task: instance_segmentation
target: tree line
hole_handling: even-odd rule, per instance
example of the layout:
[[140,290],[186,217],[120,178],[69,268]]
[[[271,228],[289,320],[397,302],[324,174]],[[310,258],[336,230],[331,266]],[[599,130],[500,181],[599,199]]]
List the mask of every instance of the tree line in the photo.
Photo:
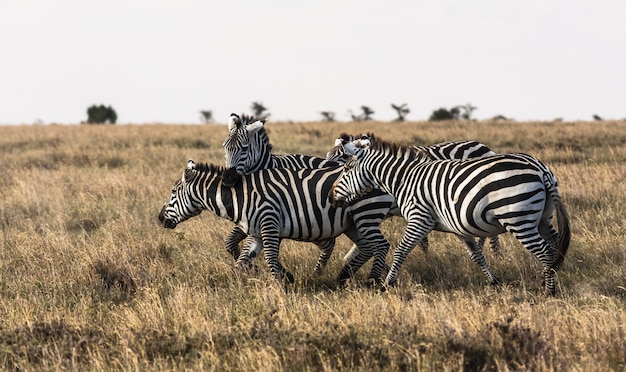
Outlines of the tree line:
[[[477,107],[469,103],[455,106],[449,108],[443,107],[433,110],[428,120],[433,121],[456,120],[475,120],[472,116]],[[111,106],[99,105],[93,105],[87,108],[87,121],[82,123],[91,124],[115,124],[117,119],[117,113]],[[370,106],[362,105],[359,112],[356,113],[351,110],[347,111],[353,121],[357,122],[374,120],[372,116],[376,113]],[[267,120],[270,116],[269,109],[260,102],[252,102],[250,109],[253,115],[260,120]],[[410,113],[410,109],[406,103],[398,104],[391,103],[391,107],[396,113],[396,118],[392,121],[397,122],[402,122],[406,120],[406,116]],[[214,121],[212,110],[200,110],[200,117],[201,121],[207,124]],[[328,122],[332,122],[337,121],[335,113],[331,111],[320,111],[321,121]],[[492,120],[511,120],[503,115],[495,115]],[[598,115],[595,114],[591,117],[596,121],[604,120]]]

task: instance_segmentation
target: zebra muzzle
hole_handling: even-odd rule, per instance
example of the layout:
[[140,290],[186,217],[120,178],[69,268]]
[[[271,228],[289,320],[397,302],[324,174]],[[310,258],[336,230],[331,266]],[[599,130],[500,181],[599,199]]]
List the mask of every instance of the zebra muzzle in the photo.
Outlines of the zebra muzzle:
[[171,219],[167,219],[165,216],[165,205],[161,210],[158,217],[160,222],[163,227],[170,229],[174,229],[177,225],[175,221]]
[[329,193],[328,198],[329,203],[335,208],[340,208],[345,207],[347,201],[338,199],[335,196],[335,191],[334,184]]
[[165,220],[165,222],[163,224],[164,227],[170,229],[174,229],[177,225],[175,221],[171,220]]

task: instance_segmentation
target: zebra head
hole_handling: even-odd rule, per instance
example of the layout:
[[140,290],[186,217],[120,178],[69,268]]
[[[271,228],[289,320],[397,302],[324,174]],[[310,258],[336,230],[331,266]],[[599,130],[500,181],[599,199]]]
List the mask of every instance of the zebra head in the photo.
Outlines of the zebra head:
[[342,207],[353,200],[358,198],[372,191],[374,187],[372,183],[369,179],[369,173],[361,166],[362,160],[366,157],[369,150],[369,139],[363,141],[359,138],[343,145],[345,153],[351,156],[345,164],[342,172],[333,184],[329,193],[329,201],[333,207]]
[[349,161],[353,154],[347,151],[344,146],[347,144],[351,143],[356,146],[362,148],[366,148],[369,144],[370,134],[365,134],[354,136],[343,133],[340,137],[336,139],[334,147],[329,150],[326,155],[326,160],[333,161],[338,162],[336,163],[344,164]]
[[229,119],[229,133],[223,144],[225,152],[225,162],[226,170],[223,175],[222,180],[225,186],[233,186],[239,178],[238,176],[242,176],[259,169],[254,169],[262,160],[262,158],[271,152],[271,145],[264,129],[264,120],[258,120],[253,117],[244,115],[240,116],[233,113]]
[[199,215],[203,209],[202,204],[196,201],[192,197],[193,186],[192,182],[196,176],[196,165],[194,161],[190,159],[187,166],[182,175],[181,179],[176,182],[171,191],[170,197],[164,204],[159,214],[159,219],[162,225],[166,228],[173,229],[180,223],[192,217]]

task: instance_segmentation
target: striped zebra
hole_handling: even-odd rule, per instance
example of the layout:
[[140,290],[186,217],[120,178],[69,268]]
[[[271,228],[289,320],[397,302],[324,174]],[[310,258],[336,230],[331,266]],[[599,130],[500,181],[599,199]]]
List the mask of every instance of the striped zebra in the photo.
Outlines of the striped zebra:
[[[491,283],[499,283],[487,265],[481,250],[476,247],[474,238],[494,236],[508,231],[543,264],[543,275],[546,292],[554,296],[556,289],[556,272],[563,263],[570,242],[569,218],[560,197],[556,177],[538,160],[527,154],[506,154],[462,161],[454,160],[431,161],[422,151],[377,140],[371,134],[368,140],[346,144],[346,150],[355,155],[344,167],[344,171],[332,187],[329,197],[333,205],[339,206],[374,188],[381,189],[395,197],[407,224],[403,238],[394,253],[393,263],[385,281],[387,285],[394,285],[401,266],[409,253],[424,236],[433,229],[454,233],[466,244],[472,260],[479,265]],[[552,217],[556,209],[558,233],[552,225]]]
[[[369,248],[383,243],[373,241],[377,237],[361,235],[350,217],[348,209],[342,207],[334,208],[328,200],[328,194],[333,183],[342,172],[342,167],[338,166],[328,169],[312,169],[294,170],[278,168],[263,170],[243,176],[232,186],[227,186],[222,180],[226,168],[204,164],[196,164],[191,158],[181,177],[172,188],[171,194],[159,213],[159,219],[164,227],[172,229],[185,220],[198,215],[204,210],[210,210],[218,216],[233,221],[246,234],[255,239],[251,246],[260,245],[264,250],[266,260],[274,277],[280,280],[285,278],[293,283],[293,275],[284,270],[279,260],[279,243],[284,238],[302,241],[317,242],[330,241],[342,233],[358,244],[360,249],[370,254]],[[315,270],[319,272],[332,252],[333,243],[318,259]]]
[[[228,185],[234,184],[239,177],[265,169],[283,168],[292,169],[310,169],[325,168],[332,173],[339,164],[321,158],[297,154],[277,155],[272,153],[272,146],[264,126],[264,122],[245,115],[240,116],[233,113],[229,119],[229,133],[224,143],[226,169],[223,181]],[[394,198],[379,191],[374,191],[365,198],[347,206],[347,210],[361,235],[370,237],[361,244],[368,244],[368,251],[373,253],[377,258],[376,263],[372,267],[369,278],[376,281],[380,281],[385,263],[385,258],[389,248],[389,244],[380,231],[380,222],[386,215],[394,202]],[[243,250],[237,259],[238,265],[250,267],[252,259],[259,253],[260,245],[246,242]],[[226,240],[227,250],[232,254],[239,253],[238,243],[247,236],[236,226]],[[367,261],[357,259],[349,261],[342,269],[339,276],[339,280],[342,284]]]
[[[233,186],[240,176],[258,171],[262,169],[279,168],[297,169],[320,168],[327,166],[334,166],[338,164],[316,157],[296,154],[284,155],[276,155],[271,153],[272,147],[264,127],[265,120],[258,120],[253,116],[232,114],[229,118],[228,127],[229,133],[223,144],[225,151],[225,161],[227,169],[224,173],[223,180],[226,185]],[[247,248],[242,256],[238,244],[248,236],[236,225],[227,237],[225,244],[227,250],[241,266],[251,266],[251,261],[260,249],[258,244],[250,242],[243,243]],[[320,242],[320,248],[323,253],[326,249],[324,246],[330,242]]]
[[[464,140],[458,141],[447,141],[428,146],[411,146],[416,150],[424,152],[430,160],[447,160],[451,159],[466,160],[472,158],[477,158],[491,156],[496,154],[486,145],[476,141]],[[326,155],[327,160],[334,161],[344,165],[352,156],[344,148],[344,144],[357,140],[364,141],[368,140],[368,134],[353,136],[343,133],[335,142],[335,146],[328,151]],[[500,244],[498,236],[494,236],[490,238],[490,244],[494,253],[498,255],[500,250]],[[354,244],[352,248],[343,259],[348,262],[358,255],[358,247]],[[425,253],[428,249],[428,239],[425,237],[418,243]],[[401,216],[399,208],[395,206],[389,212],[388,216]],[[485,238],[478,238],[479,249],[483,249]]]

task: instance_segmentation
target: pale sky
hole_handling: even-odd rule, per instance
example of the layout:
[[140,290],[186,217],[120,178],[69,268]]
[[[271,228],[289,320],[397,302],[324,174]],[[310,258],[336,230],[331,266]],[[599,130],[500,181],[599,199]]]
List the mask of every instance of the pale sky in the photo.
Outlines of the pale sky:
[[375,110],[374,119],[391,121],[396,115],[390,105],[406,103],[411,111],[407,120],[426,120],[434,109],[470,103],[478,107],[473,116],[481,120],[500,114],[519,120],[590,120],[594,113],[608,119],[626,118],[626,0],[523,0],[431,0],[317,0],[313,1],[197,0],[0,0],[0,124],[61,123],[78,123],[87,119],[86,108],[93,104],[111,105],[118,113],[118,123],[200,123],[200,110],[212,110],[216,121],[225,123],[230,112],[251,113],[251,102],[259,101],[270,110],[270,120],[319,121],[321,111],[334,111],[338,120],[350,120],[348,110],[359,112],[363,104]]

